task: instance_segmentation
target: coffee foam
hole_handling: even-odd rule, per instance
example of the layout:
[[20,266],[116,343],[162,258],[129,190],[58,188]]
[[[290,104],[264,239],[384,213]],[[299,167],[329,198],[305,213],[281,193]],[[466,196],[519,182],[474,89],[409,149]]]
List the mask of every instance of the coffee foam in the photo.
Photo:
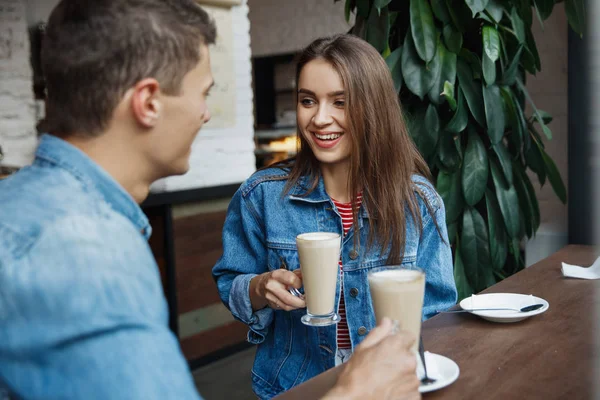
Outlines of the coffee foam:
[[386,270],[375,272],[370,275],[370,279],[379,281],[380,280],[392,280],[396,282],[409,282],[414,281],[420,278],[424,275],[421,271],[416,270],[404,269],[398,269],[394,270]]
[[311,241],[319,241],[336,239],[340,238],[340,235],[336,233],[324,232],[313,232],[309,233],[306,233],[298,235],[297,238],[298,240]]

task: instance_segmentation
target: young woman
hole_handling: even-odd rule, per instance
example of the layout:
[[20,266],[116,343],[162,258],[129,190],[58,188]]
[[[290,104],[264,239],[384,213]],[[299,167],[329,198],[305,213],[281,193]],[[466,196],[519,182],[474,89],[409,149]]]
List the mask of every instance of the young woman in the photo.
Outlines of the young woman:
[[[430,174],[426,164],[408,135],[390,73],[383,59],[371,45],[352,35],[339,35],[316,40],[302,52],[297,68],[297,123],[300,149],[294,159],[257,172],[242,185],[231,201],[223,232],[224,254],[212,271],[222,300],[236,318],[249,326],[248,340],[258,345],[252,376],[254,392],[261,398],[270,398],[346,360],[353,349],[375,325],[367,277],[369,271],[382,266],[402,263],[420,266],[427,273],[423,315],[424,319],[455,304],[456,295],[451,254],[448,243],[443,202],[428,180]],[[315,231],[336,232],[343,235],[337,296],[338,311],[343,320],[336,325],[317,328],[303,325],[300,318],[306,313],[304,301],[288,292],[290,285],[299,289],[302,285],[295,239],[298,234]]]

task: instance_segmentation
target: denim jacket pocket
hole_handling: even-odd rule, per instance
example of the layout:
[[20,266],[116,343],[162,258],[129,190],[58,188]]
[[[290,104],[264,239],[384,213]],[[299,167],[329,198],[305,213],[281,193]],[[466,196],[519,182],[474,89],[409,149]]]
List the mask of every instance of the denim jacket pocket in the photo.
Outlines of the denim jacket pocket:
[[268,262],[268,270],[285,269],[292,271],[300,268],[298,254],[296,244],[294,243],[274,242],[271,241],[267,242]]

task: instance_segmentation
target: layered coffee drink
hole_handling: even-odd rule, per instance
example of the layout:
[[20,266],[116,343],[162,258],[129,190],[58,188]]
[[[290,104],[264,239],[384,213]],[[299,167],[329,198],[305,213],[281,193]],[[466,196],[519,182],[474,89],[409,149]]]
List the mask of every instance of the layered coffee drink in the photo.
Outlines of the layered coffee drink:
[[369,274],[368,278],[375,316],[378,324],[385,316],[398,322],[399,328],[411,332],[417,339],[412,350],[416,352],[420,335],[425,284],[425,274],[418,268],[391,267],[387,269]]
[[341,239],[340,235],[336,233],[319,232],[299,234],[296,239],[307,309],[307,315],[302,318],[302,322],[308,325],[319,326],[330,325],[339,321],[339,317],[334,311],[337,280],[339,275],[339,266]]

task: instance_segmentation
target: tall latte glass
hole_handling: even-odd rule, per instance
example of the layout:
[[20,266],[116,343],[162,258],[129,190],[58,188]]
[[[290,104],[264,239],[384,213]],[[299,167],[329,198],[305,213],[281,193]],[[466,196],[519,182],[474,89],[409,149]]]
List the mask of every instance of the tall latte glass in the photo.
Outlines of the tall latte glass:
[[385,316],[398,323],[399,328],[410,332],[415,336],[416,341],[412,349],[416,354],[421,327],[425,282],[425,274],[419,267],[389,266],[384,269],[370,273],[368,278],[375,316],[378,324]]
[[339,266],[341,239],[340,235],[336,233],[320,232],[299,234],[296,239],[307,309],[307,314],[300,319],[305,325],[314,326],[325,326],[338,323],[340,319],[339,315],[335,312],[335,299],[337,279],[339,275]]

